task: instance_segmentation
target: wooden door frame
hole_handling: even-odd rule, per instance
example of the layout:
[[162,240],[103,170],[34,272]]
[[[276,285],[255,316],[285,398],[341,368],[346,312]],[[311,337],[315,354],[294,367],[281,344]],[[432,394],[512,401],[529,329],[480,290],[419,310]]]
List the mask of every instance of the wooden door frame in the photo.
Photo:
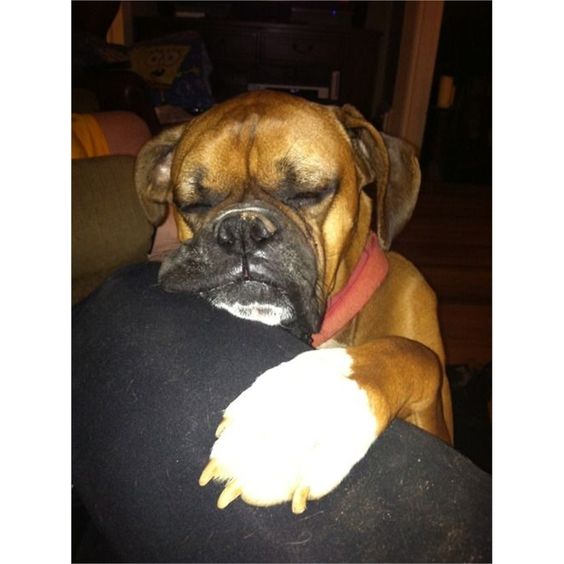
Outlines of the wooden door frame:
[[444,4],[443,0],[430,1],[418,0],[405,2],[404,19],[392,107],[384,119],[383,130],[391,135],[404,139],[412,144],[420,151],[422,145],[428,109],[439,40]]

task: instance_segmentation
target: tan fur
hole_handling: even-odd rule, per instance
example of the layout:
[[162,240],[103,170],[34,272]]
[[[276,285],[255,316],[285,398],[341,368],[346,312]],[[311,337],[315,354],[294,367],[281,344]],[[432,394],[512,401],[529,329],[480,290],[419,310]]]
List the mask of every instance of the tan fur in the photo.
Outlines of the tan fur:
[[[361,189],[375,184],[379,241],[385,250],[410,217],[417,197],[420,180],[419,168],[414,154],[402,142],[381,135],[351,105],[340,108],[326,107],[278,93],[258,92],[243,95],[215,107],[183,128],[168,132],[165,140],[174,140],[170,150],[174,152],[168,182],[148,181],[158,163],[155,156],[164,143],[162,139],[143,149],[138,161],[137,180],[138,190],[153,221],[158,224],[159,212],[172,189],[176,200],[189,201],[194,192],[193,181],[195,172],[203,167],[207,172],[203,181],[208,189],[215,190],[224,198],[217,211],[239,201],[263,199],[278,207],[313,241],[320,278],[327,298],[345,285],[362,252],[370,230],[373,200]],[[335,338],[354,359],[354,378],[369,396],[381,432],[396,417],[404,418],[450,443],[453,437],[452,413],[449,388],[444,369],[445,359],[437,318],[435,295],[414,266],[396,253],[388,253],[390,274],[363,310]],[[275,200],[274,191],[281,181],[280,171],[274,166],[281,156],[296,164],[300,181],[321,184],[338,176],[341,186],[330,202],[321,209],[296,211]],[[175,213],[181,240],[191,237],[203,219],[194,219],[190,226],[180,213]]]
[[[445,356],[438,322],[436,296],[414,265],[397,253],[389,252],[388,257],[390,270],[386,279],[361,312],[334,339],[349,350],[356,349],[352,357],[361,359],[354,374],[370,370],[367,366],[371,363],[379,372],[390,371],[386,376],[378,375],[378,381],[389,380],[394,383],[389,393],[397,395],[389,401],[403,404],[405,408],[402,413],[392,412],[392,417],[397,415],[431,432],[432,428],[440,427],[440,421],[422,425],[418,420],[420,406],[419,399],[420,390],[411,398],[409,393],[413,388],[404,384],[413,376],[431,384],[429,393],[441,408],[436,407],[438,413],[442,413],[448,434],[440,437],[451,443],[453,436],[452,410],[449,385],[444,368]],[[396,363],[386,363],[380,367],[379,343],[391,336],[405,338],[404,343],[395,342],[398,347]],[[427,352],[432,352],[436,360],[430,363],[418,361],[428,356]],[[358,378],[365,386],[367,381],[364,375]],[[411,367],[407,370],[406,362],[411,362]]]

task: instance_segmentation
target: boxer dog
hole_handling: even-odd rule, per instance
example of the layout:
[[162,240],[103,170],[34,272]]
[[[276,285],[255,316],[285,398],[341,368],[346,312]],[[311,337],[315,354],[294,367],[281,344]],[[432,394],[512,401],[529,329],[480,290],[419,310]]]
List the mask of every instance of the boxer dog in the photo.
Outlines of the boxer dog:
[[[396,416],[451,443],[453,436],[452,411],[434,294],[414,265],[388,249],[413,212],[420,184],[420,170],[414,152],[402,141],[379,133],[353,106],[324,106],[282,93],[262,91],[245,94],[217,105],[191,122],[166,130],[142,148],[136,163],[136,186],[146,214],[154,226],[162,222],[171,203],[181,245],[162,262],[158,282],[166,291],[194,293],[236,316],[283,327],[317,347],[265,372],[225,409],[208,462],[199,481],[203,486],[213,479],[227,484],[217,503],[221,509],[240,496],[245,502],[262,507],[291,500],[293,513],[303,513],[308,499],[319,499],[335,488]],[[372,200],[362,189],[375,185],[377,233],[371,233]]]

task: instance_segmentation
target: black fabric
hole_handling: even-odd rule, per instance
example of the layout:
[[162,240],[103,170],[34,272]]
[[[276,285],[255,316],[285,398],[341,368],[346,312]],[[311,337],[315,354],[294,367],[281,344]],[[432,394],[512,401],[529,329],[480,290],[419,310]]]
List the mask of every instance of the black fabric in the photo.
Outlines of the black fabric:
[[429,435],[401,421],[395,421],[337,489],[321,500],[309,503],[304,515],[292,515],[289,504],[266,508],[250,507],[238,499],[222,512],[215,506],[221,488],[215,483],[201,489],[197,479],[206,462],[223,409],[264,370],[308,348],[283,330],[241,320],[211,308],[199,298],[162,292],[156,285],[158,264],[130,267],[113,276],[101,289],[73,309],[73,487],[98,528],[123,561],[152,562],[464,562],[491,560],[491,478],[467,459]]

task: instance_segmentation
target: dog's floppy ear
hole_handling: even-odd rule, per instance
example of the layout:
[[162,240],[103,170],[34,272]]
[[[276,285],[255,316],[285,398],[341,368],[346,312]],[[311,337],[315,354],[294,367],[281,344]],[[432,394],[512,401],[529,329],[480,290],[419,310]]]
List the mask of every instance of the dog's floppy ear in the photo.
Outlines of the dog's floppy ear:
[[407,143],[399,139],[380,133],[351,105],[346,105],[339,109],[338,115],[350,138],[362,187],[374,182],[376,183],[377,233],[381,247],[386,250],[390,248],[393,239],[401,231],[412,215],[418,196],[421,178],[419,164],[414,149]]
[[377,205],[377,230],[381,246],[385,249],[389,248],[393,240],[401,231],[412,216],[418,197],[421,180],[420,166],[414,148],[406,142],[398,138],[382,134],[389,155],[390,167],[388,174],[387,184],[381,186],[378,182]]
[[183,124],[165,130],[145,144],[138,154],[135,166],[135,185],[141,203],[147,217],[153,225],[159,225],[164,219],[166,215],[169,194],[171,187],[170,183],[171,175],[171,166],[175,148],[187,125]]

